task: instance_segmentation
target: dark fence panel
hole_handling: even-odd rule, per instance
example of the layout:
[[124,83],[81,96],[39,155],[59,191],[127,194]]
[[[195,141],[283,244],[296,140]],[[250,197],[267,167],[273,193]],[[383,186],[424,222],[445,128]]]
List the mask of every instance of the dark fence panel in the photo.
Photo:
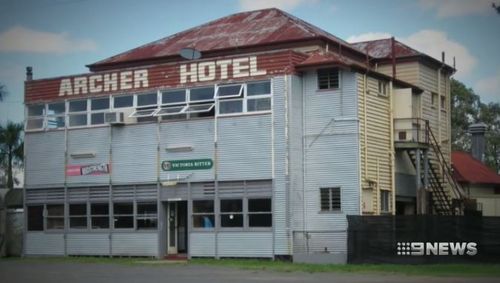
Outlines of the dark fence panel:
[[[412,216],[348,216],[348,263],[395,263],[410,264],[433,263],[451,263],[500,262],[500,217],[454,216],[416,215]],[[410,247],[404,251],[405,243],[415,243],[420,242],[432,244],[436,242],[451,243],[477,243],[477,254],[472,256],[467,254],[461,255],[435,255],[426,249],[427,255],[415,255],[417,250]],[[400,242],[400,252],[409,251],[412,255],[398,255],[398,242]]]

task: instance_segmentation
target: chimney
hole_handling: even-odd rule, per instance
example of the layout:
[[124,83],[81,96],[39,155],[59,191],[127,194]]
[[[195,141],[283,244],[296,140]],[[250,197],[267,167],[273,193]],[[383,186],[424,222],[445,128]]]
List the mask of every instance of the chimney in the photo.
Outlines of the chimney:
[[472,144],[471,147],[471,153],[474,158],[482,162],[484,162],[485,143],[485,133],[487,128],[487,124],[480,122],[482,123],[479,123],[473,124],[469,126],[469,132],[471,135]]
[[33,78],[32,68],[33,67],[29,66],[27,67],[26,68],[26,81],[31,81]]

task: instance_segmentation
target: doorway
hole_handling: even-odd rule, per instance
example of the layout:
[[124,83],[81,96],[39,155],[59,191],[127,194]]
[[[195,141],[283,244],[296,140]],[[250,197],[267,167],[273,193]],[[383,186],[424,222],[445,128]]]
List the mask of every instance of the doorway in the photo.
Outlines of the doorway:
[[187,239],[187,201],[169,201],[167,208],[167,223],[168,221],[167,230],[167,251],[168,255],[182,254],[186,254],[188,246]]

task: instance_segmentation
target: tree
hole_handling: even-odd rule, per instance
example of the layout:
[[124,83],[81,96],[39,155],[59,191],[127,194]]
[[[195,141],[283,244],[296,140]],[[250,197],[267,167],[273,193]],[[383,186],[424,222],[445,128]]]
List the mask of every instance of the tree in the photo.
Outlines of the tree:
[[500,104],[496,103],[490,103],[488,104],[481,104],[478,120],[485,123],[487,126],[487,131],[485,135],[486,142],[485,155],[485,164],[491,168],[498,172],[500,171]]
[[2,101],[6,95],[7,93],[6,87],[2,84],[0,82],[0,101]]
[[467,134],[470,124],[476,122],[479,112],[481,103],[478,95],[476,95],[472,89],[467,87],[459,81],[452,79],[451,82],[451,125],[452,150],[470,151],[470,138]]
[[6,127],[0,126],[0,159],[7,169],[6,176],[7,174],[7,188],[11,189],[14,187],[13,168],[15,166],[21,166],[23,156],[24,144],[22,138],[23,127],[22,123],[18,123],[8,122]]

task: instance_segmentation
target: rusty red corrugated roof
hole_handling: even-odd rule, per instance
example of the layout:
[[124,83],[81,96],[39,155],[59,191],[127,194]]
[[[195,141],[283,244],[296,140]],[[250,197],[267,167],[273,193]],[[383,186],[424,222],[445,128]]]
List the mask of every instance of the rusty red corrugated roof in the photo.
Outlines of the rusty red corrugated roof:
[[[392,38],[382,39],[377,40],[367,41],[353,43],[350,45],[360,50],[364,53],[368,53],[368,55],[379,59],[392,57]],[[395,54],[397,58],[402,57],[426,55],[396,40],[395,41]]]
[[481,162],[473,157],[470,153],[463,152],[459,151],[453,151],[452,154],[452,163],[454,170],[454,174],[457,181],[462,182],[474,184],[483,184],[500,185],[500,176],[491,169]]
[[341,39],[319,28],[276,8],[239,13],[227,16],[167,37],[89,65],[89,67],[93,67],[156,58],[178,55],[182,48],[194,48],[202,52],[228,49],[233,48],[288,42],[308,39],[325,38],[350,48],[349,44]]

